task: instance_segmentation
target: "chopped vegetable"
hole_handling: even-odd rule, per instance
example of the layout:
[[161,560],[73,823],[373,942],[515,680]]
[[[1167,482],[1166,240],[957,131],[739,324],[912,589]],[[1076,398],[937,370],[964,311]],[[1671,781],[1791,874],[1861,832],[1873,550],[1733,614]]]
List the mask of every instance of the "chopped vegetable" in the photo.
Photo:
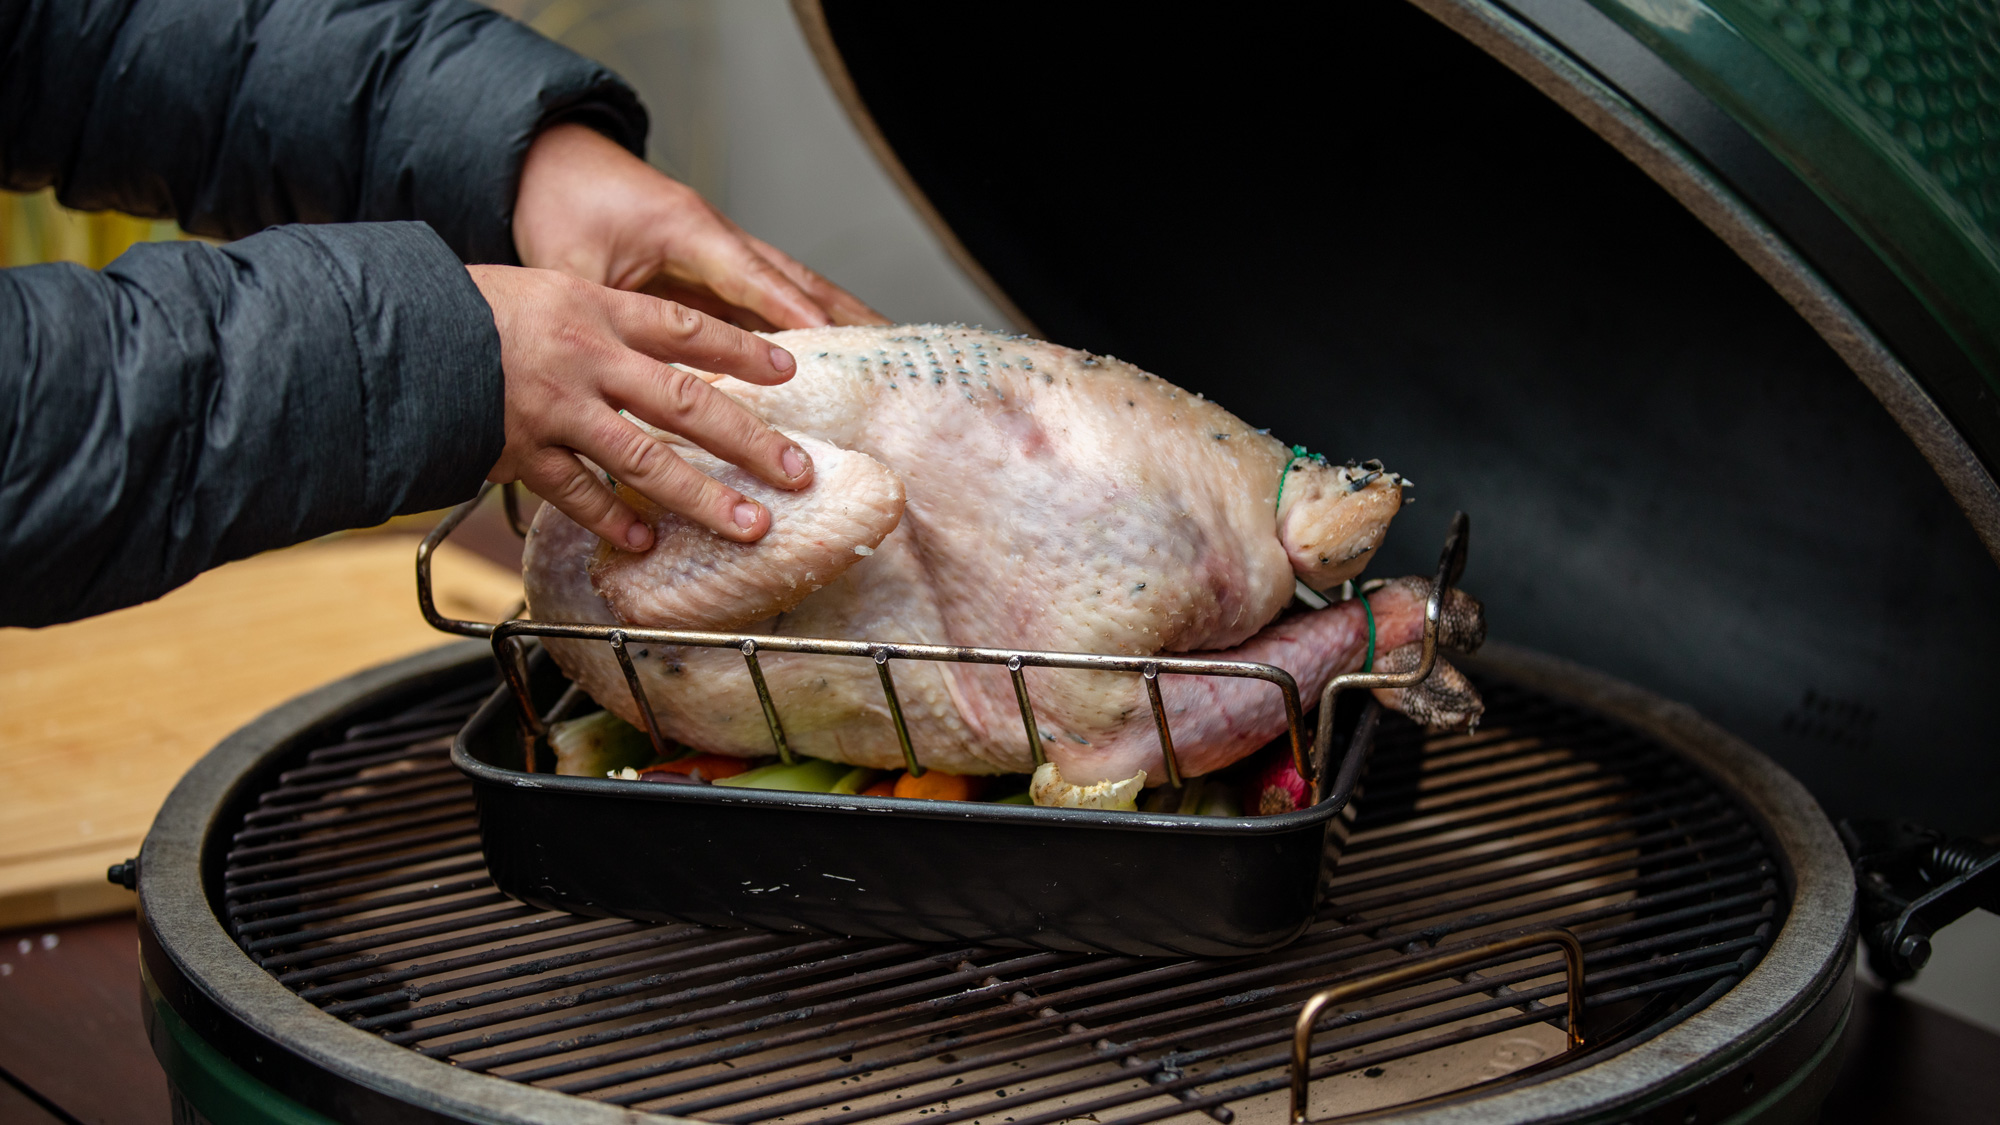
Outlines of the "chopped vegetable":
[[713,782],[742,775],[751,769],[751,763],[744,759],[729,756],[709,754],[692,754],[669,761],[648,766],[639,771],[643,777],[664,773],[682,774],[697,778],[702,781]]
[[828,793],[851,770],[846,765],[818,759],[803,758],[792,764],[777,763],[746,771],[731,777],[716,779],[715,785],[799,792]]
[[893,795],[902,798],[960,801],[975,800],[980,779],[965,775],[957,775],[931,769],[919,777],[906,772],[895,781]]
[[1015,805],[1025,805],[1032,806],[1033,802],[1032,797],[1028,792],[1022,791],[997,800],[992,803]]
[[894,796],[895,778],[885,778],[860,791],[859,795],[878,797],[889,797]]
[[1054,762],[1044,762],[1032,775],[1029,791],[1035,804],[1041,806],[1136,811],[1136,801],[1145,784],[1146,772],[1140,769],[1134,776],[1122,780],[1101,782],[1081,786],[1066,782]]
[[1294,811],[1310,803],[1309,788],[1296,769],[1289,753],[1275,749],[1251,776],[1244,803],[1251,815],[1274,815]]
[[578,718],[551,724],[547,739],[556,759],[556,773],[571,776],[604,777],[618,770],[643,766],[655,757],[650,741],[645,734],[606,710]]
[[837,794],[850,795],[862,793],[874,785],[882,772],[860,766],[850,770],[835,783],[830,792]]
[[686,774],[655,768],[650,768],[636,773],[637,779],[653,783],[703,787],[712,784],[699,769]]

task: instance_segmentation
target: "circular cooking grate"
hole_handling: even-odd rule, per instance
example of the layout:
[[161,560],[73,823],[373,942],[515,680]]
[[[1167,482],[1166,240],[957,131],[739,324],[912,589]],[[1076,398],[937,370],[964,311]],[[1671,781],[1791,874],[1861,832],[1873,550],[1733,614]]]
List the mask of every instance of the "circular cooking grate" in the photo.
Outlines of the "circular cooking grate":
[[[973,946],[951,947],[588,918],[525,907],[494,890],[481,862],[470,787],[448,761],[449,738],[493,684],[488,676],[294,746],[241,815],[222,863],[219,915],[242,949],[290,991],[350,1025],[454,1066],[628,1107],[721,1122],[908,1122],[1045,1125],[1076,1118],[1135,1123],[1201,1110],[1217,1121],[1282,1119],[1291,1021],[1307,995],[1416,955],[1552,923],[1572,928],[1587,946],[1586,1031],[1592,1055],[1654,1035],[1728,991],[1769,947],[1787,912],[1786,880],[1761,827],[1736,798],[1677,752],[1636,728],[1488,675],[1486,728],[1471,736],[1426,737],[1400,718],[1387,722],[1357,805],[1358,819],[1317,921],[1301,940],[1275,953],[1232,960],[1154,959]],[[1358,1001],[1325,1021],[1314,1044],[1316,1117],[1404,1103],[1543,1064],[1563,1050],[1561,964],[1546,954],[1511,955]]]

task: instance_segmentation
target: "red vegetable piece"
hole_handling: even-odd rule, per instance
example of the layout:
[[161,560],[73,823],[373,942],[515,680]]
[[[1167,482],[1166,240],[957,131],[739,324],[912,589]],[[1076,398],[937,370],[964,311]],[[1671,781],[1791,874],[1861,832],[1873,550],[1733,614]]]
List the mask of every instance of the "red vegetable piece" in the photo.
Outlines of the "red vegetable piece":
[[1307,805],[1310,800],[1309,787],[1297,771],[1287,748],[1274,746],[1262,764],[1253,772],[1244,800],[1245,811],[1252,815],[1274,815],[1294,811]]
[[698,769],[700,778],[711,781],[734,776],[747,771],[751,764],[744,759],[714,754],[698,754],[647,767],[639,771],[642,777],[657,772],[693,775]]

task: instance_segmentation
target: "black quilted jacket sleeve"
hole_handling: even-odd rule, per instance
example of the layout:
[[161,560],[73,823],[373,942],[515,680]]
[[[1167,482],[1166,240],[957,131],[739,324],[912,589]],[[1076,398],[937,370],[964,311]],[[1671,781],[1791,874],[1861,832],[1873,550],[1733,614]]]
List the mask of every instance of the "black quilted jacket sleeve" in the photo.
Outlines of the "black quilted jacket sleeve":
[[148,600],[218,563],[327,532],[443,505],[470,495],[502,447],[501,368],[491,314],[460,262],[512,262],[511,207],[520,160],[537,129],[555,119],[581,118],[639,152],[646,118],[628,89],[602,68],[467,0],[0,0],[0,187],[25,191],[53,185],[65,205],[177,219],[188,231],[241,240],[221,248],[195,243],[135,247],[102,273],[58,264],[0,271],[0,605],[0,625],[45,625]]

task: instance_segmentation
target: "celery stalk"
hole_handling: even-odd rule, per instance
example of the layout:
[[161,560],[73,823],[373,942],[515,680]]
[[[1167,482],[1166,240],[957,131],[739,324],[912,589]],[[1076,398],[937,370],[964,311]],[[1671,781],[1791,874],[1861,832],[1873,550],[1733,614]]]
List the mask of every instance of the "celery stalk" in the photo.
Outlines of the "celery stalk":
[[579,718],[551,724],[548,741],[556,759],[556,772],[563,775],[601,777],[623,768],[637,768],[649,764],[655,756],[649,739],[644,733],[607,711],[599,711]]
[[777,763],[750,770],[732,777],[714,780],[713,784],[720,786],[754,788],[796,792],[828,793],[852,771],[844,764],[816,759],[803,758],[792,764]]
[[858,794],[881,778],[881,771],[862,767],[855,767],[842,776],[833,786],[830,792],[835,794],[846,795]]

